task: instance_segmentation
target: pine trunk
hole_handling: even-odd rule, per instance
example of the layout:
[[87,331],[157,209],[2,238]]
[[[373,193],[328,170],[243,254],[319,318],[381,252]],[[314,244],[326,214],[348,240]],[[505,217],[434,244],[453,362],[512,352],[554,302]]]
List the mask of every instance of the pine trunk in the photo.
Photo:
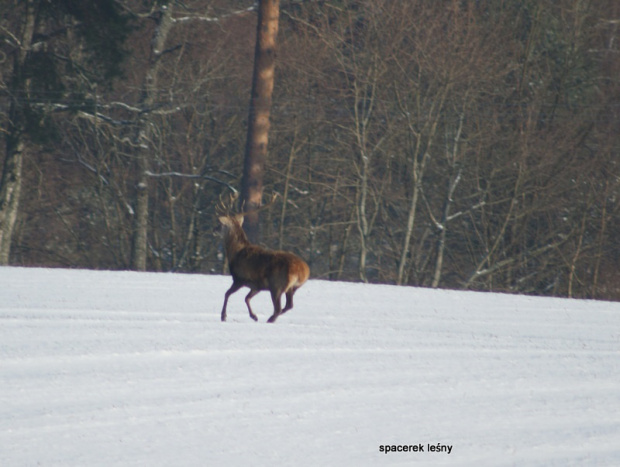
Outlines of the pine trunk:
[[[249,211],[256,209],[261,205],[263,191],[264,175],[270,125],[270,114],[274,81],[276,50],[276,40],[278,31],[279,11],[279,0],[260,0],[259,5],[254,67],[248,126],[241,195],[244,210]],[[259,241],[259,222],[258,213],[254,212],[247,215],[243,225],[250,241],[254,243]]]

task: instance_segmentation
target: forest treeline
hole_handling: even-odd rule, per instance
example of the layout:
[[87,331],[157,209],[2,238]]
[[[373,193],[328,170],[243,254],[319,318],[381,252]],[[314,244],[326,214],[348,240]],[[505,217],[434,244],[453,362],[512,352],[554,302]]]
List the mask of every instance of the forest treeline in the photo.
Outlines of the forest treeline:
[[[281,194],[277,204],[261,213],[261,243],[291,250],[308,260],[314,278],[620,300],[620,203],[620,3],[615,0],[444,0],[282,0],[265,190]],[[178,1],[114,0],[77,1],[4,0],[0,7],[0,92],[3,175],[0,193],[0,242],[5,264],[117,269],[132,269],[132,245],[141,229],[135,213],[146,211],[147,270],[210,273],[225,270],[214,208],[220,196],[238,188],[242,174],[256,29],[256,7],[251,0],[190,0]]]

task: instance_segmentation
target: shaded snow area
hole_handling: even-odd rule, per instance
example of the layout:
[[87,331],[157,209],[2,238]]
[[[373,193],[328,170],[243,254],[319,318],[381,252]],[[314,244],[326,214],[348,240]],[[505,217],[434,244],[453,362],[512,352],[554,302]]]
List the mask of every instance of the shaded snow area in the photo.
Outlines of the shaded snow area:
[[375,466],[379,465],[562,466],[620,466],[620,304],[319,281],[309,281],[296,295],[295,308],[272,325],[264,323],[272,311],[268,293],[260,293],[252,302],[260,322],[250,320],[243,300],[247,288],[230,297],[227,323],[220,323],[220,309],[231,278],[219,276],[15,268],[0,269],[0,466]]

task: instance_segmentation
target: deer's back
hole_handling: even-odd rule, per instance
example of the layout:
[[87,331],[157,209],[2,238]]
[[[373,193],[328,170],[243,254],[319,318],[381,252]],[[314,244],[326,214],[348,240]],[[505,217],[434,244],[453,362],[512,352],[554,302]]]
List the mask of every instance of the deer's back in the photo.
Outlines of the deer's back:
[[273,286],[284,291],[292,287],[298,288],[309,278],[309,267],[302,259],[290,252],[270,250],[256,245],[249,245],[239,251],[229,263],[231,273],[234,279],[252,288],[263,290],[269,289]]

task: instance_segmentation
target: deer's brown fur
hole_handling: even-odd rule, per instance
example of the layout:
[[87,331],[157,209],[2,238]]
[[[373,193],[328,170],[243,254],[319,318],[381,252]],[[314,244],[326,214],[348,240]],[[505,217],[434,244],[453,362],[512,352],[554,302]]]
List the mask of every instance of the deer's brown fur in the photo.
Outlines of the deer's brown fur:
[[[219,216],[219,220],[222,225],[222,230],[229,267],[233,280],[232,286],[226,292],[220,320],[226,321],[226,310],[229,297],[242,287],[249,287],[250,291],[245,299],[246,304],[251,318],[257,321],[257,316],[253,313],[250,303],[251,298],[261,291],[266,290],[270,291],[274,309],[273,315],[267,321],[272,324],[282,314],[293,308],[293,296],[296,290],[304,284],[308,278],[310,273],[308,265],[300,258],[292,253],[284,251],[275,251],[250,243],[242,228],[243,220],[243,213],[234,215],[228,214]],[[283,293],[286,297],[285,308],[281,308],[281,297]]]

